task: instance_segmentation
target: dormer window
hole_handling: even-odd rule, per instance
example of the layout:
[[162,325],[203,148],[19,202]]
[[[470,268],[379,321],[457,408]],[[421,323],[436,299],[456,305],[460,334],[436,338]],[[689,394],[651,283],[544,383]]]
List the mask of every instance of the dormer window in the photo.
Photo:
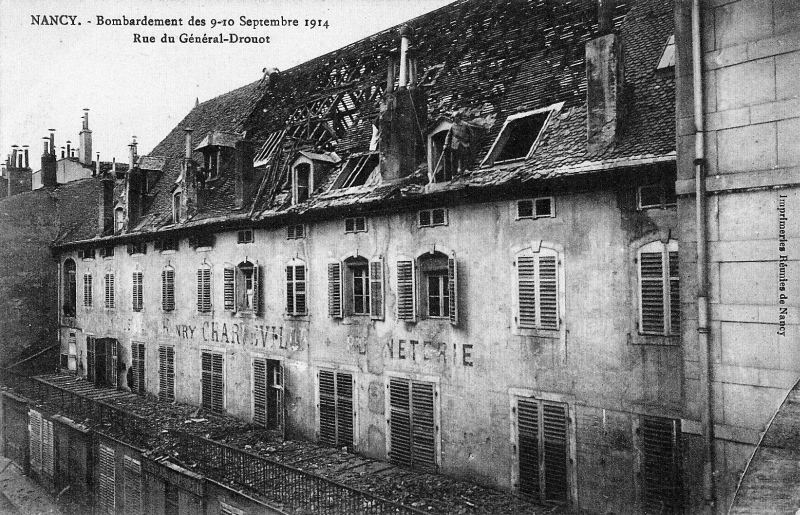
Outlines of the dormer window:
[[311,164],[303,162],[304,163],[298,163],[293,169],[293,182],[292,187],[293,204],[297,204],[303,202],[309,198],[311,189],[312,189],[313,179]]
[[443,121],[428,135],[428,160],[429,182],[446,182],[452,180],[453,175],[466,169],[471,165],[474,134],[470,125],[464,121],[456,114],[452,121]]
[[124,215],[124,211],[122,207],[117,207],[114,212],[114,229],[115,233],[123,232],[125,219]]
[[203,156],[203,173],[206,182],[213,181],[217,179],[228,170],[232,169],[234,160],[234,151],[236,143],[240,139],[238,135],[219,131],[211,131],[206,136],[194,150],[202,152]]
[[548,121],[553,114],[561,109],[563,102],[542,109],[515,114],[508,117],[501,131],[498,135],[482,164],[488,166],[505,162],[528,158],[532,155]]
[[172,222],[176,223],[180,222],[181,200],[182,192],[179,190],[173,194],[172,207]]
[[674,34],[669,36],[665,44],[664,49],[655,70],[666,70],[674,68],[675,64],[675,38]]
[[206,171],[206,180],[213,180],[219,178],[220,158],[221,150],[217,149],[216,152],[212,151],[204,151],[204,167]]
[[331,189],[341,189],[362,186],[366,184],[379,164],[379,155],[376,153],[369,153],[351,156],[347,161]]
[[341,161],[338,155],[332,152],[322,153],[318,153],[301,150],[293,162],[291,168],[291,192],[292,204],[297,204],[308,200],[315,189],[315,185],[324,173]]

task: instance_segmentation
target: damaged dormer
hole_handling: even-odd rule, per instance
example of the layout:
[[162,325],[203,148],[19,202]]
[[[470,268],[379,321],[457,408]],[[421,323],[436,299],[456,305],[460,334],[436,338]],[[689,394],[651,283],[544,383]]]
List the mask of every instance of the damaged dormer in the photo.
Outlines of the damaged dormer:
[[292,164],[291,169],[291,192],[292,204],[297,204],[306,201],[318,187],[330,169],[340,162],[340,158],[336,153],[332,152],[319,153],[307,151],[299,151]]
[[202,188],[207,183],[212,183],[221,177],[222,175],[229,174],[234,170],[236,160],[235,155],[236,144],[241,138],[236,134],[218,131],[211,131],[205,137],[193,150],[203,153],[203,163],[199,170],[203,180],[198,185]]

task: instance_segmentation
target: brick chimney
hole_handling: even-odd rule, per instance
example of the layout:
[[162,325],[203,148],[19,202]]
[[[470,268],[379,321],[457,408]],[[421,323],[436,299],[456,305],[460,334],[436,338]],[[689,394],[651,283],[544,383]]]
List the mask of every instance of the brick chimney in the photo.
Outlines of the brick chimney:
[[197,165],[192,158],[192,137],[193,129],[189,128],[184,128],[185,134],[185,154],[181,164],[181,177],[180,186],[182,190],[180,210],[180,219],[183,220],[193,217],[201,208],[201,198],[198,192],[198,169]]
[[624,65],[622,41],[613,31],[614,0],[600,0],[598,7],[599,35],[586,43],[587,107],[587,150],[590,155],[599,153],[616,143],[623,127],[624,111]]
[[57,174],[55,148],[54,134],[55,130],[50,128],[50,133],[49,140],[45,137],[44,150],[41,159],[41,176],[42,186],[45,188],[52,189],[57,186]]
[[88,118],[89,108],[84,108],[83,123],[81,132],[79,133],[80,141],[80,147],[78,157],[80,163],[84,165],[90,166],[92,161],[92,132],[89,128],[89,123]]
[[[137,224],[142,212],[142,201],[143,194],[142,189],[141,170],[136,166],[137,154],[137,146],[136,137],[132,136],[132,141],[129,145],[129,167],[125,177],[125,199],[126,211],[125,229],[130,230]],[[112,176],[116,176],[115,159],[112,164]]]
[[427,103],[424,91],[416,85],[416,60],[411,46],[412,40],[412,29],[404,25],[400,31],[400,43],[398,88],[394,91],[394,76],[395,64],[394,59],[390,59],[387,81],[387,93],[381,107],[379,122],[380,136],[379,142],[381,173],[384,181],[390,181],[410,175],[425,159],[425,145],[423,131],[427,123]]
[[254,145],[252,141],[243,139],[236,142],[235,177],[235,186],[236,208],[240,209],[248,205],[252,199],[254,191],[254,174],[253,165]]
[[[114,228],[114,197],[115,179],[111,173],[105,173],[101,179],[101,187],[99,192],[98,205],[98,229],[97,236],[101,236],[113,234]],[[98,164],[99,162],[99,154],[98,156]]]

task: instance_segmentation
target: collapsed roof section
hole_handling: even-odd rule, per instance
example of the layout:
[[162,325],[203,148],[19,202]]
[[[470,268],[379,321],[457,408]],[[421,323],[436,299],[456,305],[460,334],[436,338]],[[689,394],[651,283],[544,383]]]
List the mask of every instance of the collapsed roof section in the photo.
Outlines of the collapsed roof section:
[[[263,79],[196,106],[140,164],[153,162],[162,172],[138,218],[127,225],[129,232],[139,233],[225,220],[246,219],[260,220],[351,204],[363,207],[388,199],[470,187],[487,188],[516,181],[522,183],[641,164],[675,161],[674,82],[671,74],[655,73],[665,42],[673,31],[673,6],[671,0],[619,0],[603,3],[603,11],[595,0],[503,0],[496,2],[462,0],[409,21],[403,29],[391,28],[282,72],[270,69]],[[186,216],[177,221],[172,210],[175,192],[197,196]],[[223,149],[215,162],[221,172],[213,183],[205,183],[202,163],[208,163],[211,149]],[[234,153],[225,168],[225,148]]]

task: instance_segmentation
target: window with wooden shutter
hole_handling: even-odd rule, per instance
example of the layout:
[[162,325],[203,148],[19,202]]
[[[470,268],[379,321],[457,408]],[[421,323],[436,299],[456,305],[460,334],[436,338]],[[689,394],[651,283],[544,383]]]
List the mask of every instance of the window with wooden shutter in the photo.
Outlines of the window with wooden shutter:
[[262,358],[255,358],[253,361],[253,422],[266,428],[267,424],[267,387],[268,383],[267,364],[267,360]]
[[342,268],[341,263],[328,263],[328,313],[330,318],[342,318],[343,315],[342,302],[343,297],[342,292]]
[[197,309],[199,313],[210,313],[212,309],[211,294],[211,268],[206,265],[201,267],[197,271]]
[[519,491],[539,501],[566,503],[569,497],[568,480],[569,449],[568,438],[568,409],[566,404],[551,401],[535,399],[518,399],[516,408],[517,412],[518,457],[519,469]]
[[378,258],[369,262],[370,298],[370,315],[372,319],[384,320],[384,275],[383,271],[384,267],[382,258]]
[[252,276],[252,303],[251,307],[253,312],[257,314],[261,312],[263,303],[262,300],[262,291],[261,268],[257,260],[253,267]]
[[29,410],[29,428],[29,458],[31,470],[41,475],[42,465],[42,417],[40,412],[33,410]]
[[658,417],[642,416],[639,422],[640,464],[640,475],[642,511],[646,513],[681,513],[682,499],[682,492],[680,440],[681,429],[679,420]]
[[223,274],[224,311],[236,311],[236,269],[232,266],[225,266]]
[[298,316],[307,314],[306,297],[306,267],[300,260],[294,260],[291,264],[286,267],[286,311],[288,315]]
[[96,379],[96,365],[95,361],[96,343],[94,336],[86,336],[87,356],[87,380],[92,383],[94,383]]
[[201,382],[202,404],[203,407],[215,413],[224,413],[224,358],[221,353],[209,352],[205,351],[201,353]]
[[143,273],[138,271],[132,273],[132,309],[137,312],[142,311],[143,307]]
[[398,260],[396,264],[397,270],[397,318],[401,320],[414,321],[416,317],[415,306],[415,268],[413,260]]
[[285,376],[283,364],[280,360],[267,360],[268,390],[268,428],[281,431],[285,431],[284,411],[284,394],[285,388],[284,384]]
[[173,401],[175,397],[174,379],[175,375],[174,354],[174,348],[170,346],[159,346],[159,399],[167,401]]
[[116,495],[115,474],[116,470],[115,463],[115,451],[113,447],[100,444],[99,449],[98,469],[99,475],[98,494],[98,507],[100,512],[110,515],[116,514]]
[[83,303],[85,307],[91,307],[93,303],[92,274],[86,273],[83,277]]
[[517,326],[522,329],[537,329],[558,330],[560,323],[559,300],[559,258],[557,253],[551,249],[541,248],[539,252],[524,251],[518,254],[516,259],[517,275]]
[[143,500],[143,481],[141,471],[141,465],[139,461],[130,456],[125,455],[123,459],[124,483],[124,501],[125,515],[143,515],[144,511]]
[[414,381],[402,378],[390,377],[388,386],[390,411],[389,421],[390,443],[389,457],[392,463],[427,472],[437,472],[436,439],[439,430],[435,423],[435,403],[437,397],[434,383]]
[[75,331],[70,331],[68,338],[68,347],[67,368],[72,371],[75,371],[77,368],[77,336]]
[[142,343],[133,342],[131,345],[131,373],[132,383],[129,385],[132,392],[141,394],[145,393],[145,345]]
[[110,386],[114,387],[118,386],[118,345],[116,340],[108,338],[105,339],[106,346],[107,366],[108,375],[110,383]]
[[454,255],[448,258],[448,282],[449,304],[449,318],[452,325],[457,325],[459,320],[458,309],[458,275],[457,262]]
[[115,276],[113,272],[105,272],[104,282],[105,306],[108,309],[113,309],[115,306]]
[[168,267],[163,270],[161,275],[162,285],[162,310],[166,312],[175,310],[175,272],[173,268]]
[[659,241],[650,243],[642,247],[638,252],[639,272],[640,326],[640,332],[644,334],[667,335],[680,335],[680,297],[677,241],[671,240],[666,244]]
[[319,419],[320,443],[337,447],[353,447],[353,424],[354,420],[353,403],[353,396],[354,386],[352,374],[348,373],[328,370],[320,370],[318,375],[319,387]]
[[42,432],[41,436],[42,444],[42,474],[47,477],[52,479],[54,477],[55,457],[54,450],[53,425],[52,421],[42,417],[41,424],[41,428]]

